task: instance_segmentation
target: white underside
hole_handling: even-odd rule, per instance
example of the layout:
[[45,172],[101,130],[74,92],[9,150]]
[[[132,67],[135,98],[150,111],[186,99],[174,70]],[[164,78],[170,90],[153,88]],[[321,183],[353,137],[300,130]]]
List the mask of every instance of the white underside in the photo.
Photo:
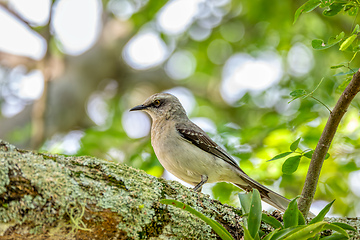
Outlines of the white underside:
[[209,176],[207,182],[209,183],[227,181],[225,182],[243,183],[238,174],[238,171],[232,166],[223,160],[216,157],[212,154],[208,153],[182,138],[176,131],[175,126],[172,133],[175,138],[161,135],[155,137],[164,137],[163,141],[156,141],[156,144],[152,143],[155,152],[160,162],[165,169],[180,179],[190,184],[195,185],[201,181],[201,175]]

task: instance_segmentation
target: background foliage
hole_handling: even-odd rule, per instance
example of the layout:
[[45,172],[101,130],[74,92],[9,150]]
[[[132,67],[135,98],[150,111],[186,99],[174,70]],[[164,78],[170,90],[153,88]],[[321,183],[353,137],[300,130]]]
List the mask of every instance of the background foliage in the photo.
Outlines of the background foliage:
[[[330,18],[322,14],[323,9],[317,9],[305,16],[300,16],[294,25],[294,14],[303,2],[277,0],[203,1],[198,14],[183,32],[174,35],[162,30],[156,25],[159,14],[169,2],[163,1],[125,1],[136,7],[127,20],[116,15],[116,3],[126,2],[121,0],[102,1],[102,23],[97,42],[83,54],[75,56],[65,53],[61,46],[61,42],[46,25],[31,28],[42,35],[48,43],[47,55],[40,60],[18,58],[14,64],[9,64],[10,54],[1,54],[1,82],[2,94],[0,101],[5,103],[12,79],[11,71],[20,64],[29,71],[37,68],[42,69],[42,62],[53,71],[45,81],[44,97],[26,103],[24,110],[12,117],[1,116],[0,121],[0,138],[22,147],[67,154],[90,155],[121,162],[142,169],[158,177],[162,176],[163,170],[151,148],[149,136],[139,139],[130,137],[124,128],[125,116],[129,108],[139,104],[153,93],[175,88],[195,99],[195,107],[189,114],[191,118],[209,118],[216,127],[209,134],[238,160],[242,169],[253,178],[281,192],[288,198],[293,198],[300,194],[309,162],[308,158],[302,157],[298,168],[293,174],[283,174],[282,168],[285,158],[267,162],[277,154],[290,151],[290,145],[301,136],[300,150],[314,149],[330,112],[318,102],[311,98],[291,100],[290,92],[301,89],[311,92],[322,82],[312,95],[332,109],[346,83],[347,76],[339,73],[347,70],[329,68],[335,65],[349,62],[353,55],[351,51],[340,52],[337,47],[319,51],[312,49],[312,39],[328,39],[344,31],[346,36],[350,36],[357,21],[356,16],[340,15]],[[333,214],[352,216],[359,216],[360,208],[359,202],[360,190],[354,186],[359,179],[360,155],[359,99],[356,98],[338,130],[330,151],[330,157],[325,161],[315,199],[315,205],[324,206],[335,198]],[[241,98],[228,102],[221,92],[227,60],[238,53],[248,54],[253,61],[261,61],[265,58],[279,62],[281,67],[280,79],[262,90],[249,90]],[[170,50],[165,60],[157,65],[143,70],[134,69],[127,64],[124,53],[124,47],[137,33],[149,28],[158,33]],[[170,77],[166,70],[171,55],[180,51],[185,51],[193,56],[193,73],[184,79],[177,80]],[[207,190],[215,199],[238,206],[236,195],[239,189],[227,183],[218,183]],[[205,26],[209,34],[201,40],[194,40],[194,32],[200,32],[199,26]],[[95,107],[97,115],[102,116],[100,122],[91,116],[90,105]],[[359,66],[359,59],[355,58],[349,67],[354,68]],[[263,69],[253,68],[250,74],[256,74]],[[81,139],[78,148],[76,139]]]

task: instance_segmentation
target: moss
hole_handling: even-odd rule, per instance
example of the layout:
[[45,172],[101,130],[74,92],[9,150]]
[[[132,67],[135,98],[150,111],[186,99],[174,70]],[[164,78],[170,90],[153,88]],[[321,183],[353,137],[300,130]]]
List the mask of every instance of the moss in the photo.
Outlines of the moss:
[[0,141],[0,233],[1,239],[23,239],[27,238],[40,239],[139,239],[143,238],[152,239],[215,239],[219,238],[203,221],[180,209],[160,204],[159,200],[165,198],[178,200],[190,205],[195,209],[223,224],[232,234],[236,239],[243,235],[240,226],[241,219],[233,207],[223,205],[218,201],[210,199],[207,195],[195,192],[174,181],[167,181],[150,176],[143,171],[126,166],[90,157],[70,157],[26,151],[21,151],[9,144]]
[[[175,182],[168,182],[148,175],[144,172],[127,166],[89,157],[70,157],[19,150],[7,143],[0,142],[0,148],[4,151],[0,151],[0,222],[9,227],[8,231],[4,230],[4,234],[17,234],[26,226],[27,231],[22,234],[52,235],[60,232],[66,232],[75,238],[90,239],[95,235],[128,239],[149,238],[181,239],[186,238],[215,239],[216,236],[206,224],[190,215],[177,209],[159,204],[159,199],[166,198],[172,198],[182,200],[199,195]],[[72,208],[77,205],[80,210],[80,205],[84,207],[84,216],[77,221],[93,231],[76,230],[73,236],[71,232],[75,224],[70,220],[69,213],[77,215],[78,211]],[[207,203],[210,210],[211,201],[206,198],[205,210]],[[192,205],[196,204],[195,200],[186,202]],[[53,228],[59,228],[55,233]]]
[[42,155],[45,160],[47,159],[56,161],[57,157],[55,156],[44,154],[38,153]]

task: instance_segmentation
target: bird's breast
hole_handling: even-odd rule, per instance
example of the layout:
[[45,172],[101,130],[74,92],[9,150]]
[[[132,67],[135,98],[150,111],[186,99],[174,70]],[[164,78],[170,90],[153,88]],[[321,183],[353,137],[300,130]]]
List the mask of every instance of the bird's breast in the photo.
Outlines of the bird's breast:
[[166,124],[161,126],[159,125],[154,125],[151,132],[151,142],[155,153],[158,159],[164,168],[171,173],[180,179],[188,183],[193,184],[196,182],[200,182],[201,177],[201,173],[198,171],[196,159],[194,157],[193,149],[185,144],[190,144],[181,139],[181,137],[176,130],[175,125],[171,126]]
[[152,129],[151,141],[157,158],[165,169],[180,179],[188,183],[195,185],[201,181],[201,175],[205,175],[209,177],[208,182],[216,182],[220,180],[221,172],[216,172],[222,169],[224,170],[222,165],[227,163],[211,154],[206,152],[182,138],[175,128],[175,125],[171,126],[166,124],[161,126],[155,124]]

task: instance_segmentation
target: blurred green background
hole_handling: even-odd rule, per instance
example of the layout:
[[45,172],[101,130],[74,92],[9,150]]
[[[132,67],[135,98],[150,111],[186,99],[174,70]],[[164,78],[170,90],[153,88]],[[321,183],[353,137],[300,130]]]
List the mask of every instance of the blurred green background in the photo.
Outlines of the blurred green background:
[[[345,86],[346,75],[336,75],[345,69],[329,69],[334,65],[350,61],[352,52],[339,52],[338,46],[322,51],[313,50],[310,43],[314,39],[327,39],[344,31],[349,34],[358,20],[345,14],[330,18],[323,16],[319,10],[303,15],[293,24],[295,10],[306,1],[260,0],[175,0],[171,1],[121,0],[56,0],[18,1],[12,0],[0,5],[0,67],[1,108],[0,125],[0,138],[23,148],[70,155],[88,155],[126,164],[141,169],[154,176],[170,178],[158,162],[151,146],[149,132],[150,120],[145,114],[127,112],[130,108],[141,103],[152,94],[163,91],[175,94],[183,103],[191,119],[206,131],[218,143],[223,145],[239,162],[242,169],[251,177],[290,198],[300,195],[310,159],[303,158],[296,172],[289,175],[281,173],[284,159],[266,162],[277,154],[288,151],[292,142],[301,137],[299,148],[303,150],[314,149],[330,112],[313,98],[298,99],[290,103],[290,92],[301,89],[311,92],[325,78],[313,95],[332,109]],[[357,96],[342,122],[330,150],[330,158],[325,161],[312,210],[316,212],[328,202],[336,198],[331,215],[336,216],[360,216],[360,153],[359,100]],[[203,191],[224,202],[238,207],[237,193],[239,189],[228,183],[208,184]],[[355,58],[350,67],[359,67],[359,59]]]

